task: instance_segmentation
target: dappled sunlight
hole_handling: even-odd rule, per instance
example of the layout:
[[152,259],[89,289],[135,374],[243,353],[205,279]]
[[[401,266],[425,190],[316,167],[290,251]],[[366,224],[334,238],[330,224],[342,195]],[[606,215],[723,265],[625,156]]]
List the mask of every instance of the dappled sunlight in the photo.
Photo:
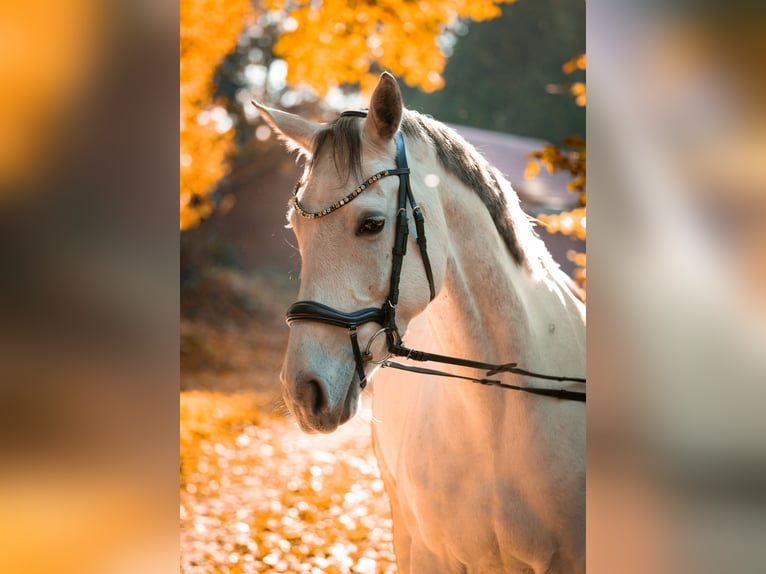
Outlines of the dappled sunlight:
[[[400,0],[364,1],[351,5],[341,0],[326,0],[320,3],[298,4],[277,0],[252,3],[247,0],[182,0],[180,7],[180,92],[181,118],[180,229],[194,228],[218,210],[218,199],[214,196],[217,184],[230,171],[232,154],[236,153],[234,100],[242,110],[236,120],[250,122],[257,116],[251,99],[286,108],[323,98],[328,105],[351,108],[360,91],[365,101],[376,84],[380,71],[387,70],[409,85],[429,94],[445,87],[444,69],[459,36],[466,34],[468,21],[483,21],[500,17],[502,6],[516,0],[451,0],[404,2]],[[222,60],[236,56],[237,50],[247,54],[233,93],[220,94]],[[263,130],[258,137],[262,142],[268,137]]]
[[[578,136],[572,136],[564,140],[564,149],[551,144],[546,144],[543,149],[527,154],[528,163],[524,173],[525,179],[534,179],[543,165],[550,174],[560,171],[568,172],[572,178],[566,186],[569,191],[577,194],[580,207],[562,212],[538,215],[537,219],[549,233],[560,233],[584,241],[587,237],[586,218],[587,220],[586,173],[587,160],[586,143]],[[575,263],[573,278],[585,296],[586,286],[586,260],[585,253],[569,251],[566,258]],[[576,70],[585,70],[587,56],[583,55],[574,57],[563,65],[564,73],[571,73]],[[575,83],[582,86],[582,101],[577,97],[578,105],[584,105],[585,84]]]
[[188,392],[181,395],[181,529],[182,572],[353,572],[368,573],[396,571],[394,559],[388,502],[370,444],[370,425],[349,423],[331,435],[306,435],[291,421],[263,407],[254,407],[259,401],[255,395]]
[[[190,293],[183,309],[206,306],[205,311],[197,310],[196,319],[182,321],[182,373],[180,403],[180,495],[181,571],[185,573],[242,572],[381,573],[395,571],[389,505],[371,446],[371,413],[368,394],[364,393],[360,414],[331,435],[308,435],[301,432],[280,398],[279,372],[288,334],[282,318],[285,304],[295,293],[281,286],[280,277],[252,276],[230,272],[218,274],[226,284],[236,284],[241,304],[255,308],[254,314],[232,310],[232,296],[221,302],[223,284]],[[237,317],[237,323],[214,324],[223,309],[229,317]]]

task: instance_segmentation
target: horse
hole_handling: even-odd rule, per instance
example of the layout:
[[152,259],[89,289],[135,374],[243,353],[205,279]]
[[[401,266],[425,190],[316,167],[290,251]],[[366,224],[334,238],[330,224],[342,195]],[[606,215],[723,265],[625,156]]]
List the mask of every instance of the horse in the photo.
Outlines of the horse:
[[[330,433],[357,413],[363,388],[371,394],[373,447],[391,505],[394,548],[401,573],[580,573],[585,571],[585,406],[581,400],[568,400],[584,389],[585,306],[574,285],[552,259],[508,181],[451,128],[404,106],[397,80],[383,72],[365,110],[347,112],[325,125],[253,102],[268,125],[306,161],[303,177],[296,185],[287,216],[301,254],[300,300],[288,310],[289,338],[280,378],[286,405],[304,432]],[[414,366],[423,360],[443,362],[440,370]],[[404,363],[393,363],[390,355],[404,356]],[[352,189],[352,178],[363,183]]]

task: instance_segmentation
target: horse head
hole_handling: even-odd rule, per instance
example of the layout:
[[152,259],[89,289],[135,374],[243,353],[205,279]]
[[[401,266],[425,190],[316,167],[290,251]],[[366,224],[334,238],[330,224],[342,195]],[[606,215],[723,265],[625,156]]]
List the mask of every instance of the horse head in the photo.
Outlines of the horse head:
[[[386,336],[374,337],[384,325],[373,310],[384,308],[390,296],[393,254],[399,207],[400,178],[386,171],[396,170],[398,145],[396,140],[404,110],[397,81],[385,72],[373,93],[367,113],[346,114],[330,124],[317,124],[302,117],[256,104],[265,120],[292,148],[299,149],[306,159],[306,170],[288,210],[288,221],[296,236],[302,262],[299,298],[325,314],[318,318],[293,322],[281,376],[285,402],[305,432],[331,432],[354,415],[360,402],[360,390],[375,367],[371,359],[386,356]],[[415,254],[401,259],[401,295],[395,305],[397,335],[403,335],[409,322],[429,304],[430,285],[413,239],[416,232],[411,221],[406,222],[414,230],[409,236],[407,251]],[[429,282],[438,290],[446,268],[448,240],[437,194],[420,192],[424,178],[430,173],[427,165],[412,166],[411,180],[428,221],[429,252],[435,279]],[[353,326],[341,314],[360,314],[360,309],[367,311],[367,320]],[[341,316],[340,325],[326,319]],[[369,350],[362,363],[360,351]]]

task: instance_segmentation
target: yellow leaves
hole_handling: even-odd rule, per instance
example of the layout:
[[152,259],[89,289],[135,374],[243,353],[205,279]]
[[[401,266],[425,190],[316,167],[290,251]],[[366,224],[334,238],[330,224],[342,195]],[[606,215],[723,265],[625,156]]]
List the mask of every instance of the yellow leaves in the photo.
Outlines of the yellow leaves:
[[[447,58],[438,45],[438,37],[459,19],[486,20],[501,15],[500,5],[514,0],[358,0],[323,0],[319,2],[276,0],[263,0],[264,9],[280,13],[287,23],[273,48],[274,55],[287,63],[287,84],[308,87],[321,97],[334,88],[347,84],[359,84],[363,96],[372,92],[380,70],[388,70],[406,83],[430,93],[444,87],[443,72]],[[239,31],[254,13],[250,0],[180,0],[180,78],[181,122],[180,229],[192,228],[216,209],[211,194],[217,182],[227,171],[226,160],[233,148],[231,131],[218,129],[212,123],[200,124],[200,112],[213,111],[213,75],[222,58],[234,48]]]
[[550,174],[559,171],[567,171],[574,177],[568,184],[568,190],[580,194],[580,204],[585,206],[586,164],[586,153],[585,142],[577,136],[571,136],[564,141],[569,150],[563,150],[557,146],[550,144],[546,144],[543,149],[527,154],[527,159],[534,160],[528,163],[525,172],[525,177],[529,179],[536,176],[539,171],[539,164],[543,165]]
[[[380,69],[388,70],[408,84],[428,92],[440,89],[445,84],[441,74],[447,61],[437,44],[438,36],[459,18],[485,20],[497,17],[502,13],[498,5],[514,0],[423,0],[416,2],[401,0],[360,1],[351,5],[345,0],[323,0],[320,5],[305,5],[289,12],[298,24],[294,29],[283,33],[274,48],[274,53],[288,63],[288,84],[308,86],[322,97],[332,88],[345,84],[360,84],[364,93],[372,87]],[[279,0],[271,0],[272,7],[277,7]]]
[[569,250],[566,255],[568,259],[574,263],[576,267],[573,274],[573,278],[577,284],[582,290],[583,297],[585,296],[587,284],[586,267],[587,267],[586,260],[586,254],[572,250]]
[[238,34],[253,12],[250,0],[180,0],[180,63],[179,82],[180,104],[180,226],[181,230],[193,227],[212,213],[214,206],[210,196],[216,184],[227,172],[226,159],[233,148],[231,132],[219,122],[199,120],[205,114],[215,110],[213,77],[216,69],[222,59],[235,45]]
[[566,211],[556,214],[542,214],[537,217],[545,226],[547,230],[552,233],[556,232],[575,237],[582,240],[586,240],[586,208],[577,208],[570,211]]
[[570,89],[570,93],[575,96],[577,96],[585,94],[586,90],[585,84],[581,82],[576,82],[571,85]]
[[[582,240],[586,240],[587,233],[586,200],[585,188],[586,182],[586,155],[585,142],[578,136],[571,136],[563,142],[571,149],[566,151],[548,143],[544,149],[527,154],[527,158],[535,160],[528,163],[525,173],[527,179],[536,176],[541,162],[551,174],[559,169],[568,171],[575,177],[567,184],[568,190],[579,193],[579,202],[581,207],[556,214],[544,214],[538,215],[538,219],[550,233],[560,233]],[[586,274],[585,254],[571,251],[566,256],[575,263],[576,267],[573,277],[575,281],[584,291],[586,286]]]
[[255,398],[239,394],[231,395],[220,393],[207,393],[191,391],[180,394],[180,406],[181,440],[187,448],[191,448],[192,443],[201,439],[209,439],[215,436],[221,437],[233,431],[234,427],[252,423],[260,418],[257,408],[258,404]]
[[501,9],[495,3],[475,1],[470,3],[470,9],[471,19],[478,21],[486,20],[495,18],[501,16]]
[[575,101],[579,107],[584,107],[586,104],[586,86],[584,82],[574,82],[570,87],[570,93],[575,97]]
[[567,259],[573,262],[577,266],[582,268],[586,267],[586,253],[577,252],[573,250],[569,250],[567,253]]
[[566,62],[562,66],[562,71],[566,74],[571,74],[578,70],[582,71],[586,70],[586,54],[581,54],[575,56]]
[[[395,572],[389,504],[371,446],[371,425],[356,420],[329,435],[305,435],[285,412],[284,404],[276,401],[281,392],[279,376],[289,330],[280,327],[284,306],[295,299],[297,286],[286,286],[282,273],[256,277],[238,272],[226,272],[225,278],[244,292],[259,292],[257,319],[235,328],[229,323],[215,328],[206,322],[182,321],[182,389],[180,396],[180,559],[182,572],[264,572],[365,574]],[[220,297],[221,291],[204,292],[205,299]],[[205,356],[183,360],[184,346],[189,354]],[[361,415],[369,421],[369,409],[365,402]]]
[[575,150],[584,158],[585,155],[586,145],[585,141],[578,135],[571,135],[564,139],[563,142],[564,145]]
[[532,161],[527,163],[524,174],[525,179],[531,179],[535,177],[539,172],[540,167],[539,163],[535,161]]
[[576,192],[583,190],[585,186],[586,182],[585,175],[584,173],[580,173],[576,178],[567,183],[567,188],[569,191]]
[[273,407],[263,405],[258,424],[253,424],[248,402],[241,395],[216,392],[181,393],[181,570],[191,570],[195,564],[206,564],[218,571],[253,572],[382,573],[396,571],[388,503],[371,446],[369,425],[346,425],[331,435],[306,436],[291,422],[273,413]]
[[[180,134],[180,229],[187,229],[195,226],[202,219],[210,215],[214,208],[210,195],[214,189],[216,183],[226,172],[225,159],[232,149],[232,133],[219,133],[214,123],[202,124],[194,117],[189,119]],[[185,102],[186,114],[191,115],[196,108],[191,102]]]
[[[568,91],[575,99],[576,106],[585,107],[587,102],[586,93],[586,83],[577,81],[565,86],[554,86],[559,92]],[[586,55],[581,54],[573,57],[562,65],[562,71],[566,74],[571,74],[577,71],[585,71],[587,66]]]

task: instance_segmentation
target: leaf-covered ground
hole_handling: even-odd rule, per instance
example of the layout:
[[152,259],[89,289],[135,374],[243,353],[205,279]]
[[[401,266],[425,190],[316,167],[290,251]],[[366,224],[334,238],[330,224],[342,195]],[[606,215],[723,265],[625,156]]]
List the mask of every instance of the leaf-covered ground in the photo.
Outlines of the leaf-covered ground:
[[388,502],[371,447],[368,410],[331,435],[304,435],[279,403],[278,374],[287,332],[281,323],[281,309],[277,320],[267,314],[244,326],[212,326],[198,322],[183,322],[181,330],[182,354],[180,506],[182,574],[263,572],[370,573],[395,572]]

